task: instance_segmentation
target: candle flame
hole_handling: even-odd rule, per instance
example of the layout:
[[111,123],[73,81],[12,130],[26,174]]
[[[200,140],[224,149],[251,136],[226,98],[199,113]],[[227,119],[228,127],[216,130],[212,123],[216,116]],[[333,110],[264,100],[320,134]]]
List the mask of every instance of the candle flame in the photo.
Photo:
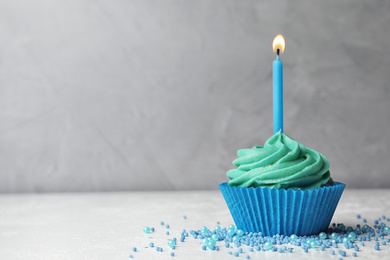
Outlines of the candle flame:
[[282,54],[283,53],[285,48],[285,42],[284,37],[280,34],[276,36],[273,41],[273,51],[276,51],[278,48]]

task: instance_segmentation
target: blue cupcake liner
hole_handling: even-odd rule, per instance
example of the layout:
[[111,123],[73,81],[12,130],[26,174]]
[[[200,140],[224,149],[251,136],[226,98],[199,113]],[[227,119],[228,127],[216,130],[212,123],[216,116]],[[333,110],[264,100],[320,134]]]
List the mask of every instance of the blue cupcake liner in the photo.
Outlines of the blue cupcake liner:
[[230,186],[226,182],[219,185],[221,191],[233,218],[237,227],[242,230],[248,232],[262,232],[263,235],[271,236],[277,234],[289,235],[293,234],[300,235],[307,235],[318,234],[328,228],[338,203],[345,187],[345,184],[335,181],[333,186],[316,188],[312,190],[274,189],[257,187],[243,188],[234,186]]

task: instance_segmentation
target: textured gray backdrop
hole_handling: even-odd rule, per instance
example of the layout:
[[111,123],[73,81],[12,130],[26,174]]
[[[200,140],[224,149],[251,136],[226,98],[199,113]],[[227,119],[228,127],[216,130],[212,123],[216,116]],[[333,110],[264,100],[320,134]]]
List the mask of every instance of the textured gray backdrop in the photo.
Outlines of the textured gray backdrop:
[[354,0],[336,1],[251,1],[115,0],[111,1],[95,0],[56,1],[2,0],[0,4],[0,192],[106,191],[140,190],[216,189],[219,183],[227,180],[225,173],[229,169],[238,149],[261,145],[272,135],[272,62],[275,57],[271,45],[273,38],[281,32],[286,38],[286,51],[281,57],[284,63],[285,133],[309,147],[318,150],[330,160],[333,179],[345,182],[348,188],[390,187],[390,17],[390,2]]

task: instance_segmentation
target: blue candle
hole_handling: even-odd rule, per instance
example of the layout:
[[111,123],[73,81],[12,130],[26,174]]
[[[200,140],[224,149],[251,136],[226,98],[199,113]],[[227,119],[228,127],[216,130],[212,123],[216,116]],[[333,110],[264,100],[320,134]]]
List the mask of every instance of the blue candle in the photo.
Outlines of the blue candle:
[[275,37],[273,44],[273,48],[277,54],[276,58],[273,63],[273,121],[274,123],[273,128],[274,134],[280,131],[283,132],[283,64],[279,57],[280,52],[284,52],[285,43],[284,39],[282,35],[279,35]]
[[283,64],[278,55],[277,56],[273,63],[273,117],[274,127],[273,125],[274,134],[280,131],[283,132]]

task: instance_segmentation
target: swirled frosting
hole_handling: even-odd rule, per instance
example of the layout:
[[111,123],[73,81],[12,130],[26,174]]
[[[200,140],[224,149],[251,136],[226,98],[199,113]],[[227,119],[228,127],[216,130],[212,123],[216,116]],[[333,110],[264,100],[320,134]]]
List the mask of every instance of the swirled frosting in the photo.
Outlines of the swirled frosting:
[[334,181],[330,178],[329,165],[328,160],[321,154],[311,149],[306,147],[283,133],[279,132],[270,137],[266,142],[264,146],[256,146],[251,149],[242,149],[237,152],[238,158],[232,162],[238,168],[227,171],[227,175],[231,180],[227,183],[232,186],[249,187],[266,187],[280,189],[301,189],[301,190],[317,188],[326,185],[332,185]]

